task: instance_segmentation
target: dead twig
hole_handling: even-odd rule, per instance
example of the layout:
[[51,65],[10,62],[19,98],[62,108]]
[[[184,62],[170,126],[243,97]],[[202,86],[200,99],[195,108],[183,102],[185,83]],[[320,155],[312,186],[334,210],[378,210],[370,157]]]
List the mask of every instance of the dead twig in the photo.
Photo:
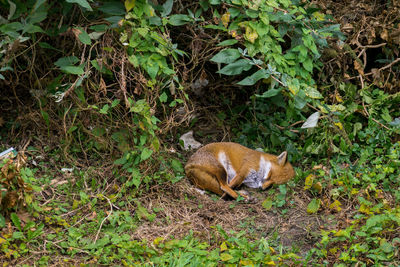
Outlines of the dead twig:
[[113,211],[113,206],[110,200],[110,199],[105,196],[102,197],[106,198],[110,206],[110,211],[107,216],[103,219],[98,230],[94,240],[94,242],[95,244],[97,240],[102,227],[104,223],[111,215]]

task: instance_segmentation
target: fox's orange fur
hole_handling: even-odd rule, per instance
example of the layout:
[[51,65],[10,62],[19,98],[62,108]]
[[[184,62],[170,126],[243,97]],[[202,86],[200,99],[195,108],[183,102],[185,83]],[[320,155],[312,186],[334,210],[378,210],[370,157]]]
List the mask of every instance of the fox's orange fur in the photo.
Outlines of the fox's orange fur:
[[[219,143],[212,143],[205,146],[196,151],[190,158],[185,167],[185,171],[188,178],[199,188],[208,190],[220,195],[226,193],[236,199],[239,194],[232,189],[243,183],[249,187],[265,189],[273,184],[281,184],[286,182],[295,176],[293,168],[287,160],[287,151],[277,156],[253,150],[236,143],[225,142]],[[249,196],[243,195],[247,199]]]

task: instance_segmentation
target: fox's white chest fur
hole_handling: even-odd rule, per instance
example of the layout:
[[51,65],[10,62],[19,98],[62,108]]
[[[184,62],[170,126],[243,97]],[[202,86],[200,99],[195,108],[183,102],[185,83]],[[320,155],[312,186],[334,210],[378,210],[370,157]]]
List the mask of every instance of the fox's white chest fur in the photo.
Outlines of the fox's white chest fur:
[[[259,161],[259,166],[258,170],[250,169],[246,177],[243,182],[247,187],[254,188],[261,188],[263,184],[267,178],[271,170],[271,162],[264,159],[261,155]],[[232,179],[236,176],[237,172],[233,167],[229,159],[223,151],[218,154],[218,160],[225,169],[227,173],[227,183],[229,184]]]

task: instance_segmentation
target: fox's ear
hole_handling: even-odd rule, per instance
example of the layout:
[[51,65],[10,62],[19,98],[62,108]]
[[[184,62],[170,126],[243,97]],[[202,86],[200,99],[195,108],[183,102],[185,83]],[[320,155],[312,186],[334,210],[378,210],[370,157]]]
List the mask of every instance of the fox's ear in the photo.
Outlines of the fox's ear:
[[278,164],[281,166],[284,166],[286,164],[287,158],[287,151],[282,152],[277,158],[278,160]]

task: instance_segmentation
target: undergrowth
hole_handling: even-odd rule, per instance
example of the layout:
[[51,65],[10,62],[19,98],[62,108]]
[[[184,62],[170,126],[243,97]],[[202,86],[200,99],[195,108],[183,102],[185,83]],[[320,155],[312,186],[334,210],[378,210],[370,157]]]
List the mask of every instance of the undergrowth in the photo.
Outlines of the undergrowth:
[[[278,265],[375,266],[400,264],[400,141],[400,96],[394,85],[385,85],[379,77],[395,80],[398,70],[394,53],[384,52],[375,63],[384,65],[364,75],[367,44],[357,57],[332,17],[311,2],[294,0],[258,1],[213,0],[196,2],[166,0],[163,4],[152,1],[38,1],[0,1],[0,78],[3,91],[0,105],[9,112],[0,114],[1,152],[11,144],[18,144],[19,156],[14,159],[1,159],[0,188],[1,261],[4,265],[117,264],[122,265],[259,266]],[[182,151],[177,138],[189,128],[194,129],[196,138],[207,140],[231,139],[251,147],[262,147],[273,154],[287,149],[297,173],[296,179],[261,194],[260,202],[253,204],[219,199],[214,194],[201,196],[185,183],[183,168],[187,153]],[[323,74],[336,76],[323,84],[315,77],[331,63],[328,53],[338,55],[353,64],[338,62],[345,74],[338,79],[338,72]],[[296,226],[301,228],[301,241],[284,235]],[[200,214],[197,222],[190,220],[192,214]],[[384,32],[380,36],[388,42],[397,40],[385,37]],[[236,218],[222,217],[222,211]]]

